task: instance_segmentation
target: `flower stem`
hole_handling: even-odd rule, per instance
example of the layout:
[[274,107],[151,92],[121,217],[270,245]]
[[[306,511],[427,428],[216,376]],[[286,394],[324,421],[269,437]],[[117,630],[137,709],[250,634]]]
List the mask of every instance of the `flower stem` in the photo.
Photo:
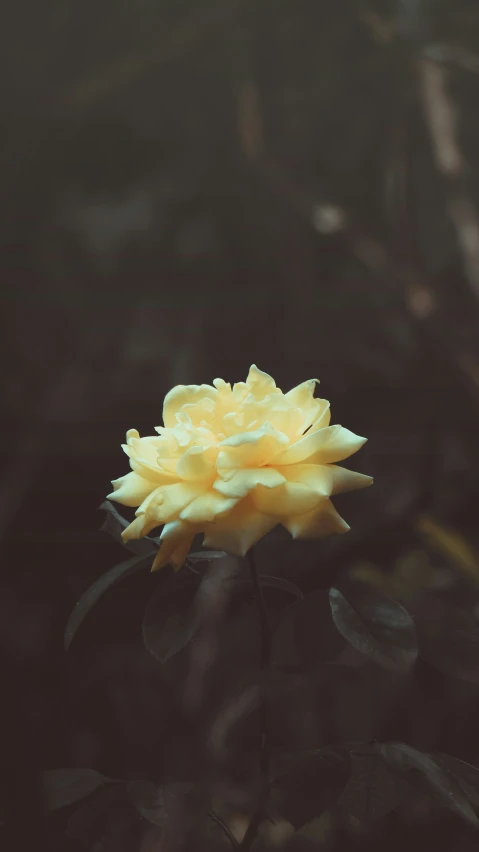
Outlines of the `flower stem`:
[[[257,806],[241,844],[240,849],[246,852],[250,849],[256,837],[258,829],[264,817],[264,812],[269,796],[269,787],[271,740],[270,736],[271,720],[270,706],[267,696],[263,695],[260,717],[260,769],[262,788]],[[248,551],[248,562],[258,608],[261,640],[261,648],[260,665],[263,681],[263,687],[267,683],[271,662],[271,648],[272,640],[268,614],[253,549]]]

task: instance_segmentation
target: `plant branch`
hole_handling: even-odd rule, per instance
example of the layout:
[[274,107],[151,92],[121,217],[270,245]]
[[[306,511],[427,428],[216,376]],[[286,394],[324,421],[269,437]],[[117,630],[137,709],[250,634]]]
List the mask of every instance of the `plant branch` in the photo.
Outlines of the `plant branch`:
[[[264,817],[264,812],[269,796],[269,786],[271,743],[270,731],[271,727],[271,712],[268,698],[264,694],[260,714],[260,728],[261,736],[260,759],[260,770],[262,787],[256,811],[253,815],[240,847],[245,852],[250,849],[256,837],[258,829]],[[258,609],[261,639],[261,647],[260,666],[264,685],[268,678],[271,662],[271,650],[272,640],[268,614],[253,549],[248,552],[248,561]]]
[[240,844],[232,833],[228,826],[223,822],[223,820],[212,811],[209,811],[208,814],[209,818],[219,826],[223,832],[230,842],[234,850],[240,849]]

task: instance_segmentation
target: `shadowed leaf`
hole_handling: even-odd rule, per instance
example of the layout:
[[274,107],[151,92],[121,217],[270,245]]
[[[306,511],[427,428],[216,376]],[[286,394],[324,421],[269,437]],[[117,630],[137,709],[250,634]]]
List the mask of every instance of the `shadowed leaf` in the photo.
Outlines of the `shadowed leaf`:
[[279,590],[289,594],[298,599],[303,600],[303,594],[297,585],[287,580],[273,576],[267,575],[260,575],[260,580],[261,586],[265,589],[271,588]]
[[379,756],[371,749],[371,753],[359,754],[352,754],[351,774],[346,787],[340,798],[338,803],[343,810],[363,822],[380,819],[397,807],[411,791],[409,785],[387,767]]
[[136,556],[115,566],[96,580],[81,597],[75,606],[68,620],[64,636],[64,647],[67,651],[78,629],[90,611],[106,591],[117,581],[137,572],[150,564],[154,557],[154,553],[150,553],[142,556]]
[[214,559],[224,558],[227,554],[223,551],[219,550],[209,551],[211,550],[206,550],[188,554],[187,561],[193,564],[200,562],[207,561]]
[[376,747],[378,752],[386,763],[390,767],[410,784],[430,796],[441,805],[448,808],[470,824],[477,826],[479,822],[461,784],[456,779],[450,771],[439,764],[432,756],[423,753],[404,743],[389,742],[380,744]]
[[470,803],[475,809],[479,808],[479,770],[478,768],[455,757],[441,753],[434,753],[430,755],[441,768],[451,773],[462,789],[466,797]]
[[126,789],[128,798],[141,816],[149,822],[161,828],[165,826],[168,818],[163,791],[161,787],[149,781],[133,781],[128,783]]
[[406,673],[413,665],[417,656],[416,630],[413,620],[403,606],[391,599],[371,591],[350,591],[347,598],[338,590],[333,588],[328,592],[333,620],[340,633],[356,650],[365,655],[378,664],[388,669]]
[[205,625],[209,624],[213,627],[216,619],[221,617],[228,603],[239,572],[239,561],[229,556],[225,556],[221,559],[213,559],[201,579],[198,575],[184,572],[173,576],[164,574],[158,588],[151,597],[146,608],[143,624],[143,635],[145,646],[163,664],[188,645]]
[[94,770],[87,768],[75,768],[71,769],[60,769],[50,770],[43,773],[43,790],[48,808],[52,810],[68,806],[86,797],[110,780]]
[[272,783],[273,796],[271,800],[283,818],[293,824],[296,829],[306,824],[336,803],[347,783],[350,771],[350,758],[346,752],[324,751],[314,753],[294,761],[288,771],[282,772]]

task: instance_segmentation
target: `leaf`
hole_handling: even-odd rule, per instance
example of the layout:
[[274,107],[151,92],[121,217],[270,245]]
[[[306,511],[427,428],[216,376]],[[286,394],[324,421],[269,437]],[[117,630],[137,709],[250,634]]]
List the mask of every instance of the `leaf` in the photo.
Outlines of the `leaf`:
[[451,773],[460,786],[469,802],[475,809],[479,808],[479,770],[478,768],[455,757],[441,753],[434,753],[430,755],[441,768]]
[[420,656],[428,663],[447,675],[473,683],[479,683],[479,629],[472,615],[441,599],[429,596],[418,609],[416,619]]
[[326,750],[328,751],[316,752],[296,761],[290,769],[272,781],[273,801],[282,817],[293,824],[297,830],[336,803],[348,780],[350,768],[350,756],[345,752]]
[[263,588],[268,589],[268,588],[280,590],[291,595],[299,600],[303,600],[303,593],[295,584],[285,579],[269,575],[260,575],[260,583]]
[[194,564],[198,562],[209,561],[213,559],[217,559],[226,557],[228,555],[223,551],[219,550],[215,550],[211,551],[206,550],[188,554],[187,561]]
[[66,626],[64,638],[64,649],[68,650],[77,631],[87,615],[105,592],[116,582],[142,569],[151,562],[155,554],[151,552],[142,556],[136,556],[115,566],[96,580],[81,597],[73,609]]
[[394,600],[371,591],[351,591],[347,600],[339,590],[333,588],[328,592],[333,620],[341,635],[358,651],[385,668],[403,673],[408,671],[415,662],[417,655],[416,629],[413,621],[404,607]]
[[109,501],[105,501],[99,508],[105,512],[105,517],[102,525],[100,529],[112,536],[113,539],[132,553],[139,555],[154,553],[158,547],[158,543],[156,539],[146,536],[141,539],[135,540],[131,540],[125,543],[121,537],[121,532],[130,524],[127,520],[121,516],[113,504]]
[[187,646],[194,637],[196,630],[194,615],[191,611],[175,613],[162,625],[156,624],[152,619],[151,612],[148,606],[143,625],[143,637],[145,645],[152,655],[163,664]]
[[162,787],[148,781],[133,781],[128,783],[126,788],[128,797],[139,814],[149,822],[161,828],[165,827],[168,817]]
[[371,749],[371,753],[357,754],[352,754],[351,774],[347,785],[338,802],[341,808],[361,821],[366,822],[384,817],[398,806],[410,792],[410,787],[387,767],[379,756]]
[[195,613],[193,603],[197,591],[202,580],[199,574],[188,572],[176,573],[168,566],[161,573],[158,578],[158,584],[148,602],[144,614],[142,626],[143,641],[148,651],[160,662],[164,664],[187,645],[193,637],[196,629],[195,624]]
[[48,808],[52,810],[68,806],[86,797],[110,780],[94,770],[87,768],[75,768],[71,769],[60,769],[50,770],[43,773],[43,789]]
[[390,742],[377,745],[377,750],[385,762],[389,766],[410,784],[430,796],[440,804],[448,808],[466,821],[475,826],[479,825],[479,821],[465,794],[461,785],[450,771],[442,767],[429,755],[421,752],[406,744],[398,742]]
[[[169,575],[151,597],[146,609],[143,624],[143,636],[146,648],[163,664],[188,645],[204,626],[208,625],[213,629],[217,619],[221,617],[230,599],[232,591],[240,570],[240,563],[236,558],[225,556],[210,562],[201,580],[198,575],[192,574]],[[168,576],[164,573],[162,580]]]

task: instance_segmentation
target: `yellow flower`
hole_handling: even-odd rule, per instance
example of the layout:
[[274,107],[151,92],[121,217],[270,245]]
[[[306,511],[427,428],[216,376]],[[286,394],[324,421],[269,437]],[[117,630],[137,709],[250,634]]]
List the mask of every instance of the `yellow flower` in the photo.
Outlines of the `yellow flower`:
[[329,401],[314,397],[316,379],[306,381],[284,395],[271,377],[253,365],[246,381],[231,386],[221,379],[214,380],[213,385],[178,385],[167,394],[163,408],[164,427],[156,427],[157,436],[140,438],[137,430],[130,430],[123,448],[130,459],[131,472],[112,482],[114,490],[108,497],[124,505],[137,508],[135,520],[123,531],[123,540],[142,538],[158,525],[164,525],[161,537],[162,543],[153,565],[153,571],[170,563],[177,569],[182,566],[196,534],[204,532],[204,546],[243,556],[255,542],[280,523],[296,538],[319,538],[334,532],[345,532],[350,528],[336,511],[329,498],[333,494],[372,485],[372,478],[334,465],[355,453],[367,440],[338,425],[330,426]]

